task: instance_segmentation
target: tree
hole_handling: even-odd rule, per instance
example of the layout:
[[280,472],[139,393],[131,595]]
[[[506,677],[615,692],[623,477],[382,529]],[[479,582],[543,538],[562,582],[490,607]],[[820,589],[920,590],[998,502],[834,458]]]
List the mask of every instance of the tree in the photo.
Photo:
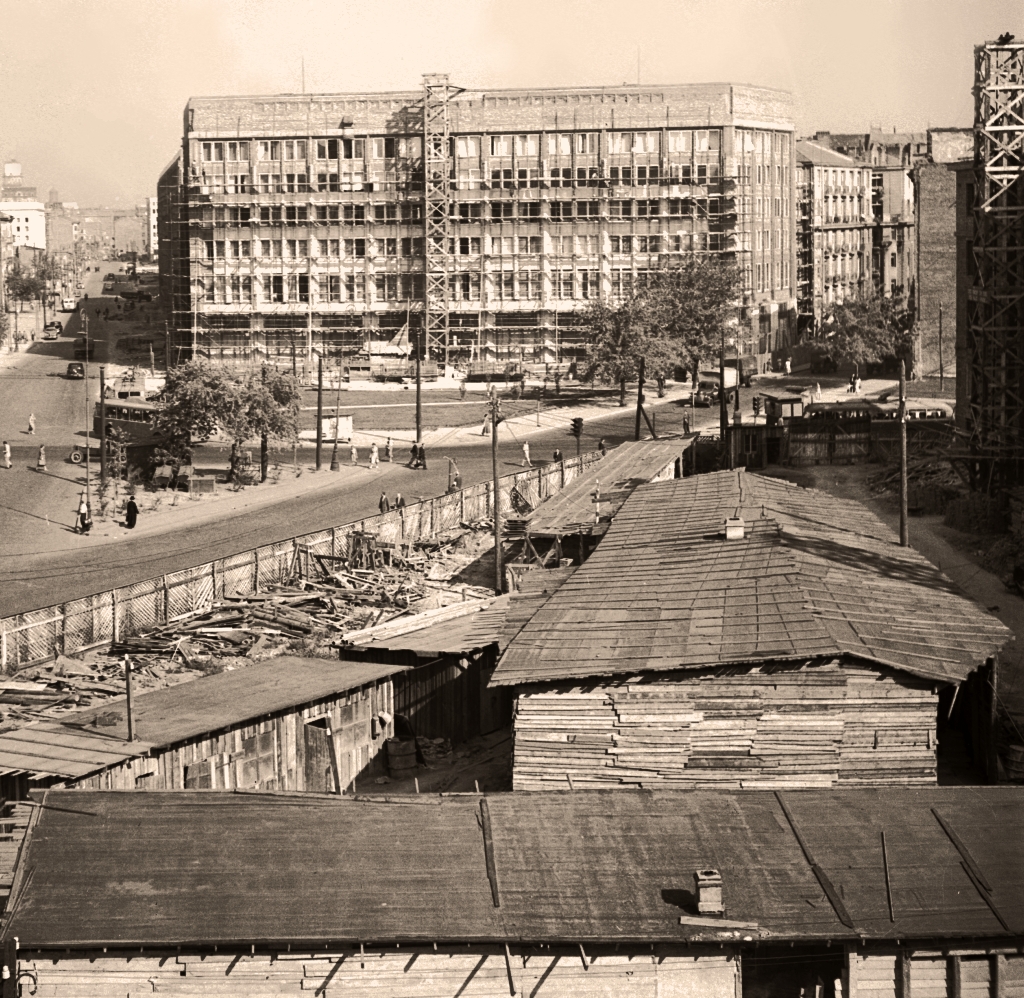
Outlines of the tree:
[[880,362],[889,357],[900,358],[910,361],[912,354],[913,332],[913,317],[902,290],[888,296],[873,295],[869,297],[852,299],[836,305],[822,325],[823,338],[822,342],[826,355],[835,362],[846,361],[861,365]]
[[268,470],[268,438],[297,440],[300,392],[298,380],[291,375],[269,370],[265,367],[257,374],[253,374],[237,387],[237,393],[225,426],[235,439],[232,448],[232,478],[236,477],[237,461],[240,448],[244,441],[259,436],[261,445],[260,482],[266,481]]
[[652,375],[670,369],[677,362],[678,354],[675,344],[655,320],[655,315],[645,294],[641,291],[618,303],[598,301],[592,302],[586,308],[584,318],[591,331],[586,378],[600,378],[618,383],[620,387],[620,405],[625,406],[626,381],[639,377],[639,362],[642,357],[646,359],[647,369]]
[[10,269],[6,278],[7,293],[11,298],[22,302],[36,299],[46,288],[43,280],[23,269],[18,263]]
[[189,462],[192,443],[208,440],[227,419],[238,387],[221,371],[201,361],[190,361],[168,371],[162,398],[163,406],[156,414],[153,421],[154,431],[166,438],[159,455],[176,465]]
[[739,274],[736,267],[713,256],[690,255],[680,264],[658,272],[651,277],[646,295],[652,318],[674,342],[676,352],[695,376],[702,363],[720,351],[723,334],[734,316],[739,286]]

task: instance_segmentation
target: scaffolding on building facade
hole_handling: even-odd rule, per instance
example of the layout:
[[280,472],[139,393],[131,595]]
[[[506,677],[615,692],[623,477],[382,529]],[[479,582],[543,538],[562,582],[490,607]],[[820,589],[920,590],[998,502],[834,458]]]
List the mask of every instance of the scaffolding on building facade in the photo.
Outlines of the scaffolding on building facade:
[[975,178],[974,207],[973,284],[968,290],[967,313],[967,442],[974,481],[984,488],[1024,484],[1024,43],[1000,40],[975,47]]

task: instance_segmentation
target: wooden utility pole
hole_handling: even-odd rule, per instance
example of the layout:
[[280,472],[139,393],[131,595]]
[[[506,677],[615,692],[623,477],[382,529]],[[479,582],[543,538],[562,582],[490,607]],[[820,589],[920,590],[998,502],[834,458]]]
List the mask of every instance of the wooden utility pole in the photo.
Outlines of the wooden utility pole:
[[939,370],[940,392],[944,390],[944,376],[943,353],[943,313],[942,304],[940,300],[939,305],[938,338],[938,356]]
[[634,440],[638,442],[641,438],[641,418],[643,411],[643,407],[644,397],[643,390],[645,382],[645,357],[640,357],[639,362],[637,402],[635,421]]
[[127,736],[127,740],[132,743],[135,739],[134,727],[132,709],[132,672],[130,658],[126,655],[124,660],[125,664],[126,700]]
[[105,488],[107,480],[106,467],[106,422],[105,399],[105,365],[99,365],[100,392],[99,413],[100,459],[101,490]]
[[316,439],[315,469],[320,472],[322,465],[322,454],[323,432],[322,424],[323,420],[323,359],[321,355],[318,359],[318,385]]
[[415,371],[416,393],[416,437],[415,442],[419,445],[422,441],[422,393],[421,364],[420,331],[417,329],[415,340]]
[[720,422],[720,433],[721,439],[720,450],[724,466],[728,469],[732,468],[731,451],[728,445],[728,408],[725,387],[725,336],[723,327],[721,336],[720,353],[720,366],[719,371],[720,375],[719,394]]
[[909,546],[908,512],[908,485],[907,468],[906,385],[905,362],[901,359],[899,371],[899,411],[898,415],[900,440],[900,545],[904,547]]
[[340,428],[340,410],[341,388],[341,365],[339,360],[337,377],[338,377],[337,395],[335,411],[335,430],[333,447],[330,468],[333,473],[339,471],[338,456],[338,447]]
[[88,323],[88,317],[83,304],[82,309],[82,316],[85,345],[84,369],[85,375],[86,425],[85,467],[86,471],[86,498],[87,504],[91,509],[91,479],[90,456],[90,421],[88,379],[89,346]]
[[495,560],[495,592],[500,596],[503,591],[503,574],[501,536],[502,531],[498,468],[498,452],[497,448],[498,436],[498,423],[500,408],[500,401],[495,391],[491,398],[492,454],[493,503],[493,513]]

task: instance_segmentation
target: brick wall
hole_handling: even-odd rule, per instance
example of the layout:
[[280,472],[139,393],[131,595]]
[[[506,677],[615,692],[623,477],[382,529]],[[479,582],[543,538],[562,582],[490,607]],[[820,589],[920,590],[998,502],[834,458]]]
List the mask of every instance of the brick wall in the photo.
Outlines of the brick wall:
[[926,164],[917,168],[918,309],[917,326],[919,348],[918,373],[924,376],[936,376],[939,371],[939,308],[941,303],[943,315],[942,366],[945,375],[955,377],[956,267],[956,176],[945,164]]

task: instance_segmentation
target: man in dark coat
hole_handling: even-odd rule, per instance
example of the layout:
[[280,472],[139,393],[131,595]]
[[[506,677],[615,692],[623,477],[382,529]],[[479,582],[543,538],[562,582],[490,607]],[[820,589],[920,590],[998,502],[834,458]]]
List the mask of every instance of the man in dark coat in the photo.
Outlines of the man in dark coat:
[[407,467],[415,469],[418,465],[418,446],[416,442],[413,442],[410,451],[410,459]]
[[386,513],[390,511],[390,503],[386,493],[382,491],[378,504],[381,514]]
[[427,468],[425,453],[425,449],[422,443],[418,444],[417,457],[417,464],[416,466],[426,471]]
[[399,491],[396,495],[394,506],[395,510],[404,510],[406,506],[405,499]]
[[125,524],[128,529],[133,529],[137,521],[139,511],[134,496],[129,496],[126,506],[125,515]]

